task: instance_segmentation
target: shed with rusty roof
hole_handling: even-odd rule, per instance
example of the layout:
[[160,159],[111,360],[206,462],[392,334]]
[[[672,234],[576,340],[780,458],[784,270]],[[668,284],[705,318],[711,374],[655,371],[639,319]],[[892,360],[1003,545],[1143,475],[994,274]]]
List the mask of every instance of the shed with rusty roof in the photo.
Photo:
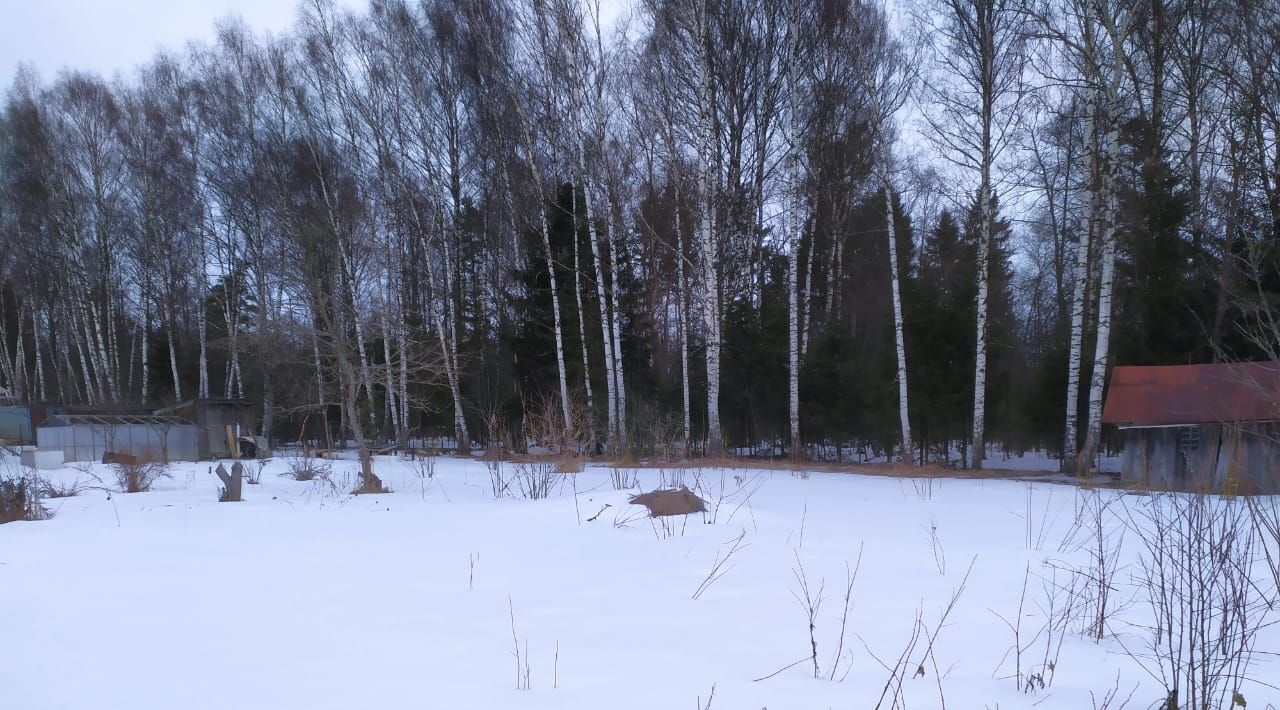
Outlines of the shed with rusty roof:
[[1120,466],[1123,481],[1166,489],[1199,491],[1280,492],[1280,363],[1262,362],[1159,366],[1117,366],[1113,370],[1101,422],[1118,427],[1123,433],[1124,447]]

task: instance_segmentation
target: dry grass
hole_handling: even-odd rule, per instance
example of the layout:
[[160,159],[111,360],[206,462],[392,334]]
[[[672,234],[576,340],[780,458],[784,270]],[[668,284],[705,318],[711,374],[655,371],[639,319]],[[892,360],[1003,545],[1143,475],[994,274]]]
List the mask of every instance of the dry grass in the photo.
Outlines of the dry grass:
[[29,478],[21,476],[9,477],[0,476],[0,524],[19,521],[32,521],[48,519],[50,513],[41,504],[39,487]]
[[80,493],[81,487],[78,480],[68,483],[60,483],[41,478],[40,481],[40,490],[43,497],[50,498],[64,498],[76,496]]

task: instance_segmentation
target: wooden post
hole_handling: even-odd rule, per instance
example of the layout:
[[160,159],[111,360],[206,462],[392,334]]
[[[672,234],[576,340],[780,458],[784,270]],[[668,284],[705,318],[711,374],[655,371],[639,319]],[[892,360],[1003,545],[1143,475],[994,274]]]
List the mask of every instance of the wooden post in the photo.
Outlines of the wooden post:
[[225,427],[228,445],[231,455],[233,459],[239,459],[240,455],[237,440],[234,433],[233,426],[228,423]]

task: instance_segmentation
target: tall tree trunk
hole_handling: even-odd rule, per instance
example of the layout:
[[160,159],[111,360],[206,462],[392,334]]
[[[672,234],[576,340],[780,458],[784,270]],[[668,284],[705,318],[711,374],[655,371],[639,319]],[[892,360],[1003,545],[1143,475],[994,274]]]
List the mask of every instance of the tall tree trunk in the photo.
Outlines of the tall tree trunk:
[[[32,321],[32,337],[34,356],[34,373],[35,395],[38,401],[47,401],[47,393],[44,372],[43,354],[40,346],[41,334],[40,324],[37,320],[37,309],[33,306],[30,310]],[[57,368],[55,351],[53,368]],[[21,357],[25,369],[25,355]]]
[[1097,165],[1097,149],[1095,96],[1091,95],[1087,103],[1087,145],[1089,167],[1087,173],[1088,188],[1087,192],[1086,213],[1083,228],[1078,231],[1070,324],[1065,421],[1061,468],[1065,473],[1074,470],[1076,466],[1078,411],[1084,328],[1085,296],[1089,275],[1089,250],[1094,223],[1097,195],[1095,184]]
[[676,248],[675,260],[677,268],[677,283],[675,288],[677,301],[677,320],[680,348],[682,404],[682,455],[688,458],[691,454],[691,397],[689,375],[689,355],[688,324],[689,310],[687,300],[686,257],[684,243],[684,227],[681,208],[680,175],[675,172],[674,189]]
[[210,383],[208,365],[207,317],[203,301],[203,291],[202,299],[197,308],[197,323],[199,343],[198,364],[199,373],[198,396],[202,398],[210,398]]
[[596,225],[596,215],[593,209],[591,184],[586,170],[585,153],[581,131],[577,131],[577,158],[579,177],[583,186],[582,193],[590,247],[592,252],[596,277],[597,293],[605,358],[608,416],[608,443],[610,450],[616,452],[619,441],[616,366],[612,327],[598,232]]
[[166,304],[165,311],[167,340],[171,367],[172,383],[173,381],[175,402],[182,402],[182,397],[181,385],[177,360],[174,333],[175,327],[173,309],[171,305]]
[[1093,369],[1090,380],[1086,437],[1077,459],[1077,475],[1085,475],[1091,470],[1093,458],[1099,446],[1104,387],[1110,352],[1109,348],[1117,222],[1120,217],[1118,205],[1118,165],[1119,131],[1117,120],[1119,106],[1118,91],[1114,83],[1107,96],[1108,110],[1104,113],[1107,127],[1105,148],[1101,160],[1101,186],[1105,199],[1105,211],[1101,220],[1100,247],[1101,272],[1097,301],[1097,323]]
[[618,433],[621,440],[619,445],[624,449],[628,446],[625,374],[621,330],[621,305],[618,275],[619,271],[619,251],[617,247],[618,241],[625,238],[626,226],[621,206],[614,210],[618,220],[618,225],[607,241],[610,250],[608,275],[610,280],[612,314],[610,320],[612,331],[612,343],[614,350],[614,360],[615,386],[617,403]]
[[902,439],[902,460],[909,465],[914,461],[913,443],[909,416],[908,379],[903,311],[900,289],[900,273],[898,263],[897,234],[892,193],[886,166],[883,184],[891,275],[891,286],[894,315],[895,343],[897,362],[897,373],[899,396],[899,414]]
[[704,6],[700,11],[698,39],[698,158],[700,211],[699,244],[703,274],[702,279],[701,307],[704,327],[707,388],[707,456],[714,458],[724,455],[719,405],[721,336],[720,327],[719,284],[717,270],[717,248],[713,226],[714,208],[712,172],[712,106],[708,27],[710,19]]
[[595,417],[594,401],[584,317],[581,284],[581,272],[576,189],[573,189],[572,207],[574,269],[574,286],[579,328],[585,390],[588,411]]
[[789,236],[793,240],[788,255],[788,380],[789,429],[790,436],[789,447],[791,460],[797,461],[803,458],[799,424],[799,370],[800,366],[798,325],[798,254],[800,246],[795,234]]
[[559,297],[554,260],[549,237],[549,225],[546,216],[546,207],[545,202],[540,201],[538,206],[541,216],[542,238],[552,300],[556,354],[559,382],[561,410],[564,430],[562,444],[567,446],[572,435],[572,420],[565,365],[564,340]]

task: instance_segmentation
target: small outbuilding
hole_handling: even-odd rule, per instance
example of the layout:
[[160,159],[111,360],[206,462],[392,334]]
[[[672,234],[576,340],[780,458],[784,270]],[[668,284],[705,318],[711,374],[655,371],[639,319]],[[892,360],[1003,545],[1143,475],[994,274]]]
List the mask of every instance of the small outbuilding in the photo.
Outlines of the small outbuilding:
[[252,436],[254,419],[252,403],[239,399],[196,399],[156,410],[136,409],[80,408],[50,416],[47,422],[36,427],[36,441],[39,450],[61,451],[65,462],[100,461],[115,454],[151,461],[199,460],[267,456],[265,441]]
[[1117,426],[1123,436],[1121,480],[1160,489],[1205,492],[1266,493],[1280,492],[1280,363],[1228,363],[1170,366],[1115,366],[1105,400],[1102,423]]
[[196,427],[197,459],[202,460],[225,458],[240,458],[246,445],[255,447],[253,434],[254,428],[254,407],[247,399],[229,399],[197,398],[157,410],[153,414],[161,416],[174,416]]

